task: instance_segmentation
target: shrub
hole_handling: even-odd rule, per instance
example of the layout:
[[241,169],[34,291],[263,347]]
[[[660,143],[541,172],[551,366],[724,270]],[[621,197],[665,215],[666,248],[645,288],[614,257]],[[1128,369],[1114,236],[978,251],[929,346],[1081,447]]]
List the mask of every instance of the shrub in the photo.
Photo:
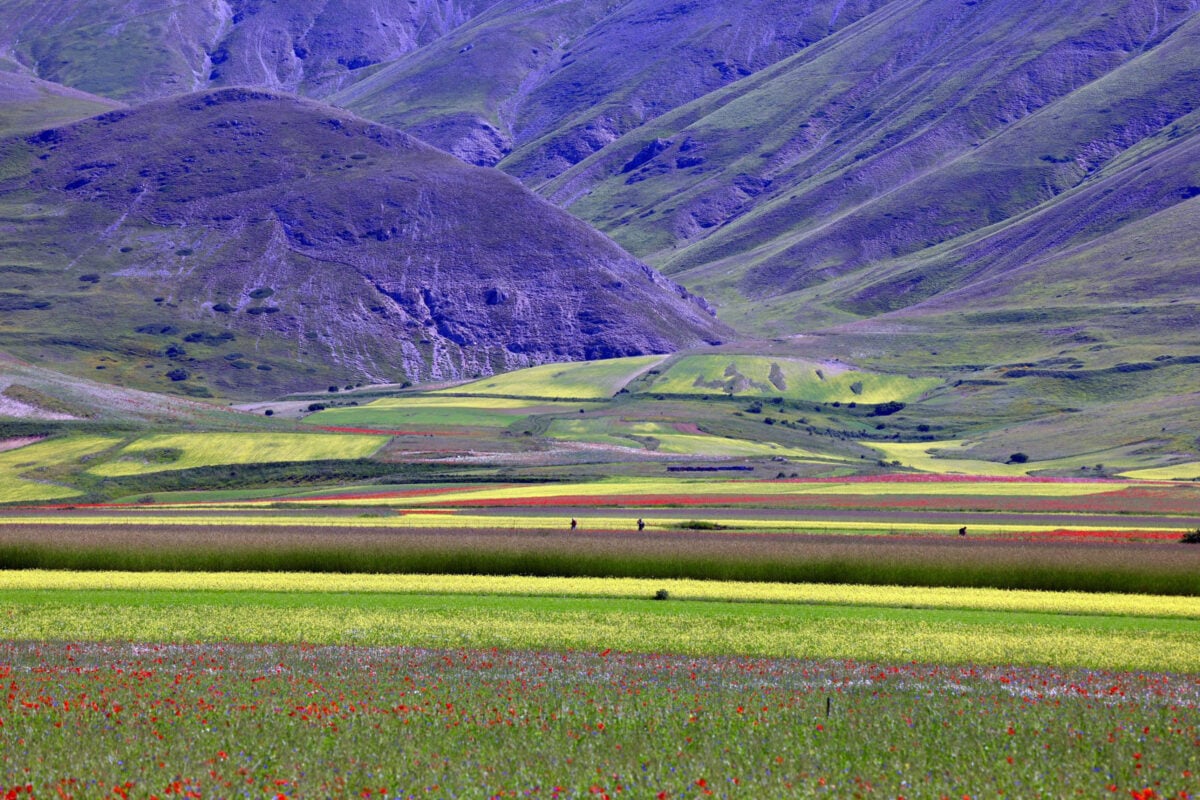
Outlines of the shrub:
[[1029,462],[1029,456],[1022,452],[1016,452],[1009,456],[1009,463],[1018,464],[1023,464]]
[[653,597],[654,600],[665,600],[669,599],[669,594],[668,590],[664,589],[658,589],[655,593]]
[[92,283],[92,284],[100,282],[101,278],[100,274],[90,273],[79,276],[79,281],[85,283]]
[[190,376],[186,370],[182,369],[175,369],[165,374],[172,382],[178,382],[187,380]]
[[714,522],[697,520],[687,520],[672,527],[688,530],[727,530],[729,527]]
[[1180,542],[1188,544],[1200,544],[1200,528],[1187,532],[1182,536]]
[[879,403],[871,413],[872,416],[880,417],[887,416],[897,413],[906,407],[905,403],[894,401],[891,401],[880,404]]

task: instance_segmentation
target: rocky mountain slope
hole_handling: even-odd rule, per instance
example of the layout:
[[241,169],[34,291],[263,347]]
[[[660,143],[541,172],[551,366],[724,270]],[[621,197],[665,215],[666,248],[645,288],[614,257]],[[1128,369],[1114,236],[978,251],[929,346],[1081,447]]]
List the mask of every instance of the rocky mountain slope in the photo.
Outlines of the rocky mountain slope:
[[362,75],[365,68],[396,58],[446,34],[495,0],[410,0],[400,3],[371,0],[309,0],[302,2],[275,2],[267,0],[202,0],[185,3],[144,0],[115,2],[86,0],[8,0],[0,6],[0,54],[21,63],[42,78],[104,96],[138,102],[220,86],[250,85],[320,96]]
[[[978,261],[966,242],[998,226],[1020,223],[1002,249],[1010,266],[1030,264],[1010,248],[1035,234],[1023,217],[1041,208],[1041,232],[1061,229],[1059,196],[1082,190],[1188,136],[1188,115],[1200,105],[1200,57],[1195,4],[1109,2],[1050,6],[1019,2],[966,4],[927,0],[892,4],[786,61],[670,113],[622,138],[542,188],[546,195],[607,231],[635,252],[735,309],[733,319],[748,327],[778,332],[897,309],[998,273]],[[1170,204],[1187,200],[1192,177],[1181,171],[1161,187],[1162,202],[1137,193],[1120,201],[1131,211],[1091,225],[1097,236]],[[764,298],[776,298],[783,315],[762,312]],[[1080,244],[1079,237],[1059,237],[1058,246]],[[1057,248],[1045,243],[1040,258]]]
[[724,338],[729,334],[698,301],[574,218],[543,201],[499,171],[471,167],[402,133],[317,104],[274,93],[230,89],[187,95],[0,142],[0,306],[0,348],[32,360],[100,370],[127,385],[187,391],[199,395],[377,381],[423,380],[477,375],[537,363],[667,351]]
[[850,25],[884,4],[884,0],[824,0],[791,4],[776,0],[734,0],[725,3],[583,0],[553,4],[503,0],[428,47],[400,59],[331,98],[365,116],[396,125],[475,164],[495,164],[503,160],[504,169],[532,186],[555,176],[660,115],[761,70]]

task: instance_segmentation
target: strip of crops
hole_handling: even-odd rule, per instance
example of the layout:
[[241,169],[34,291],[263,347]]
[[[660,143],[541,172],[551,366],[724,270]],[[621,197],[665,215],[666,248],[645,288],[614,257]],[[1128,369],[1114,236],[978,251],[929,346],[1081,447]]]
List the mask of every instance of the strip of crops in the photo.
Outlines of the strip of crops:
[[1104,672],[830,662],[628,656],[613,652],[560,654],[330,647],[38,644],[0,644],[4,738],[21,746],[0,748],[0,789],[37,797],[166,796],[315,798],[418,797],[692,798],[713,795],[761,799],[808,797],[1062,797],[1066,786],[1087,796],[1194,797],[1198,772],[1197,688],[1189,679]]
[[346,530],[299,526],[168,526],[162,527],[65,525],[7,525],[0,529],[0,568],[140,571],[378,573],[608,577],[766,582],[963,587],[1200,596],[1200,546],[1176,544],[1077,544],[913,539],[884,537],[758,535],[682,532],[650,535],[487,532],[448,529],[413,532],[383,528]]
[[0,591],[0,636],[12,640],[44,640],[293,643],[563,650],[617,650],[705,655],[842,658],[900,662],[968,663],[972,661],[1130,670],[1200,672],[1200,626],[1193,620],[1055,615],[1002,612],[716,602],[664,602],[624,599],[375,594],[230,592],[71,591]]
[[657,580],[622,578],[557,578],[518,576],[325,574],[309,573],[84,572],[33,570],[25,571],[0,571],[0,590],[93,590],[383,593],[568,597],[597,597],[639,599],[659,597],[663,600],[784,603],[1028,612],[1058,614],[1186,618],[1200,620],[1200,600],[1192,598],[1118,594],[1101,594],[981,589],[809,584],[751,583],[686,580]]

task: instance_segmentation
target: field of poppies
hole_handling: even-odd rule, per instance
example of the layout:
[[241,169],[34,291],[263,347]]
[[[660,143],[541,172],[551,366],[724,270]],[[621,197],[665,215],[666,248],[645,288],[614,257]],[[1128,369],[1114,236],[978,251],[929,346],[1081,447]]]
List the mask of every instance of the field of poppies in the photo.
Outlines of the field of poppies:
[[0,764],[8,797],[120,798],[215,797],[545,798],[1038,797],[1193,798],[1200,789],[1199,685],[1193,677],[1050,669],[635,655],[609,651],[552,653],[357,647],[0,643],[0,676],[5,686]]

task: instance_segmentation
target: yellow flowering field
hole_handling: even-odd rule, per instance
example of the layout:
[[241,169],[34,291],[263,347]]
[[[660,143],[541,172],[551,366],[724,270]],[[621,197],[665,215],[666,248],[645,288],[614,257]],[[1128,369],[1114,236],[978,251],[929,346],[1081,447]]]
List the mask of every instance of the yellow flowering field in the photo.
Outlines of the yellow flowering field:
[[387,436],[354,436],[334,434],[244,433],[197,433],[193,434],[161,434],[140,438],[121,450],[113,460],[98,465],[90,470],[93,474],[111,477],[221,465],[364,458],[370,456],[388,441]]
[[276,604],[263,601],[217,602],[212,595],[173,598],[169,603],[140,602],[126,595],[72,599],[60,593],[16,603],[8,592],[0,606],[0,638],[22,640],[195,642],[222,641],[561,650],[615,650],[688,654],[857,659],[892,662],[1046,664],[1107,669],[1200,672],[1200,630],[1090,627],[1059,624],[1062,618],[1043,624],[968,621],[888,616],[888,611],[865,615],[831,609],[818,615],[816,606],[799,614],[787,607],[729,604],[614,601],[611,610],[592,601],[498,598],[411,597],[407,603]]
[[1200,598],[1110,593],[1060,592],[964,588],[766,583],[665,579],[456,575],[397,575],[240,572],[234,573],[174,572],[86,572],[47,570],[0,570],[0,590],[104,590],[379,593],[569,597],[647,598],[664,589],[672,600],[871,606],[906,608],[955,609],[1056,614],[1187,618],[1200,620]]

